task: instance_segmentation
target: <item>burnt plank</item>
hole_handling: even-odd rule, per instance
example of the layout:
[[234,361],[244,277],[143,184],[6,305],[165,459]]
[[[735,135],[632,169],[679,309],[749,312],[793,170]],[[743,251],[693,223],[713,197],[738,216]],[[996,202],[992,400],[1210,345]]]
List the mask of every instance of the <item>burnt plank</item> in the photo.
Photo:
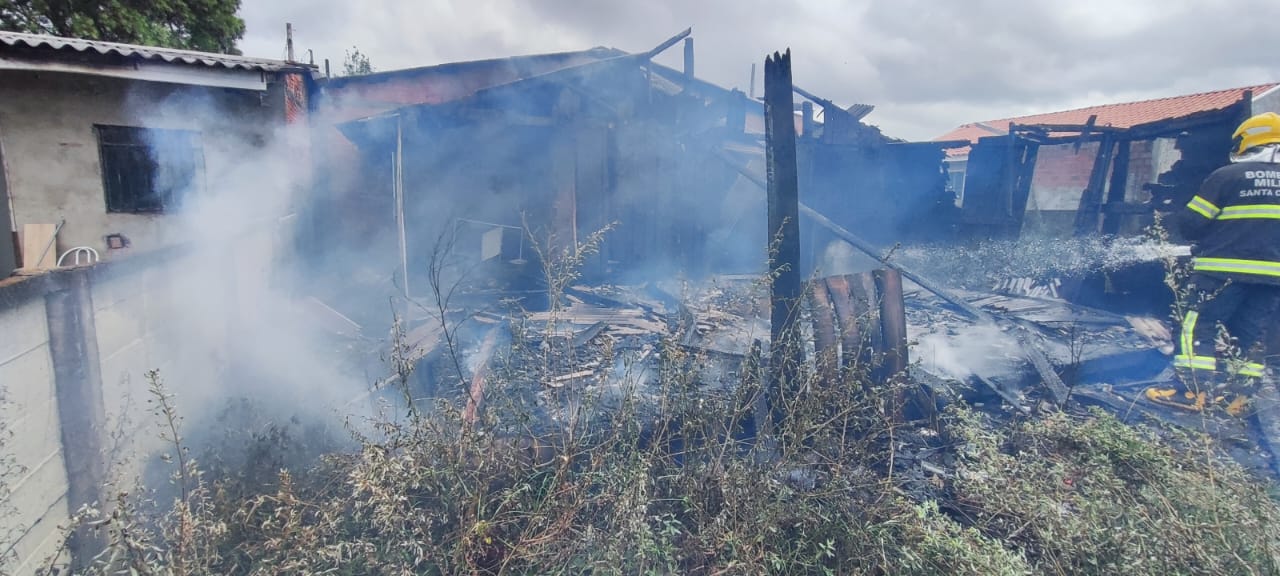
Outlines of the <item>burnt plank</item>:
[[837,375],[839,346],[836,334],[836,329],[833,305],[826,284],[820,281],[810,282],[809,290],[811,306],[811,315],[814,331],[817,372],[824,382],[835,382]]
[[840,365],[847,371],[855,365],[861,353],[861,347],[858,322],[858,314],[853,299],[851,286],[848,277],[842,276],[834,276],[825,279],[825,283],[828,289],[838,321],[839,337],[842,351]]

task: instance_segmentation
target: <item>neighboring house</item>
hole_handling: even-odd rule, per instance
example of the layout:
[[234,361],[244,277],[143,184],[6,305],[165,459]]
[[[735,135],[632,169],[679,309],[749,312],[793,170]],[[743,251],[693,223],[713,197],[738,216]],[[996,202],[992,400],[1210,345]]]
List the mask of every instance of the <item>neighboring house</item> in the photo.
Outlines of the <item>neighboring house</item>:
[[11,245],[27,224],[64,224],[57,236],[56,254],[80,245],[92,248],[108,259],[112,249],[127,245],[144,252],[183,241],[172,213],[219,186],[221,176],[255,147],[266,147],[288,120],[304,118],[311,67],[282,61],[0,31],[0,220],[6,233],[0,235],[0,278],[27,259],[31,263],[41,255],[19,254],[21,244]]
[[[964,124],[934,141],[966,141],[975,144],[984,139],[996,141],[1013,133],[1038,144],[1032,155],[1034,169],[1025,203],[1026,220],[1017,222],[1023,229],[1035,227],[1052,234],[1062,234],[1075,223],[1077,231],[1089,229],[1090,222],[1079,222],[1077,211],[1091,202],[1112,205],[1115,214],[1143,212],[1135,206],[1151,203],[1153,194],[1164,190],[1168,198],[1181,199],[1206,172],[1225,163],[1229,136],[1237,123],[1251,113],[1280,110],[1280,85],[1274,83],[1202,93]],[[958,205],[965,206],[966,188],[974,182],[970,157],[973,145],[948,150],[949,183]],[[1124,228],[1117,223],[1103,231],[1116,233]],[[1109,143],[1105,154],[1099,154],[1103,140]],[[1118,169],[1125,170],[1123,181],[1113,173]],[[1171,172],[1181,159],[1181,169],[1176,175]],[[1093,179],[1095,195],[1086,194]],[[1100,157],[1104,160],[1097,172],[1093,168]],[[1123,182],[1123,194],[1119,194],[1119,183]],[[1130,230],[1140,221],[1132,219]],[[1114,183],[1117,193],[1110,193]]]

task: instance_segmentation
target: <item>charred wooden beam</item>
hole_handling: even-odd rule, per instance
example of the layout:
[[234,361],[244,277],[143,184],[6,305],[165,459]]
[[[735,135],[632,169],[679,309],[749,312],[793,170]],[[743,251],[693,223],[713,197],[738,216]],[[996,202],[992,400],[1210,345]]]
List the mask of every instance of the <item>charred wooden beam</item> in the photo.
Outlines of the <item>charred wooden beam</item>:
[[1115,234],[1119,232],[1122,219],[1121,214],[1111,211],[1113,207],[1125,204],[1127,180],[1131,147],[1131,143],[1127,141],[1121,141],[1117,143],[1118,149],[1115,155],[1111,172],[1111,178],[1107,193],[1102,215],[1102,233],[1107,234]]
[[649,51],[640,55],[646,60],[650,59],[665,51],[676,44],[690,36],[692,31],[690,27],[661,43]]
[[1079,133],[1080,135],[1071,137],[1077,139],[1085,135],[1095,135],[1103,133],[1122,133],[1127,129],[1118,127],[1091,125],[1087,124],[1019,124],[1015,126],[1015,130],[1034,130],[1042,132],[1063,133]]
[[775,422],[785,417],[780,411],[783,401],[797,388],[797,380],[803,355],[798,330],[798,305],[801,297],[799,208],[795,126],[793,111],[791,57],[789,49],[785,54],[775,53],[765,61],[765,95],[768,216],[768,234],[771,244],[774,279],[771,285],[771,365],[770,406]]
[[1095,113],[1094,115],[1090,115],[1088,119],[1081,129],[1079,137],[1079,141],[1076,142],[1073,147],[1074,152],[1078,153],[1082,144],[1091,134],[1094,130],[1097,119],[1097,115]]
[[489,362],[494,352],[499,330],[493,327],[488,333],[483,341],[479,352],[480,362],[472,377],[467,402],[462,417],[464,422],[469,426],[473,425],[478,417],[482,405],[486,378],[488,374]]
[[1110,170],[1116,144],[1113,138],[1108,134],[1104,134],[1093,165],[1088,185],[1081,198],[1076,214],[1074,229],[1074,235],[1078,237],[1097,233],[1101,207],[1109,170]]
[[847,108],[842,108],[831,101],[820,97],[797,86],[793,86],[793,91],[797,94],[823,107],[825,114],[841,115],[849,117],[853,121],[859,121],[875,109],[874,105],[864,104],[855,104]]

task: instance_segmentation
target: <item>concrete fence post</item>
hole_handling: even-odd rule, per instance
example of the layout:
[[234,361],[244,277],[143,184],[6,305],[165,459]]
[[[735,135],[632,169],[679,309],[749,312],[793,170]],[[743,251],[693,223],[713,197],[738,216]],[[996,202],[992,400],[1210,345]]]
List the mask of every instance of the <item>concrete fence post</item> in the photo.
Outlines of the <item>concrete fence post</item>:
[[[50,351],[55,381],[55,393],[61,428],[61,445],[68,481],[67,502],[72,515],[83,506],[103,504],[103,489],[106,471],[105,454],[103,449],[105,416],[89,268],[64,272],[69,278],[66,288],[45,294]],[[86,526],[73,532],[68,546],[74,571],[78,572],[101,547],[101,543]]]

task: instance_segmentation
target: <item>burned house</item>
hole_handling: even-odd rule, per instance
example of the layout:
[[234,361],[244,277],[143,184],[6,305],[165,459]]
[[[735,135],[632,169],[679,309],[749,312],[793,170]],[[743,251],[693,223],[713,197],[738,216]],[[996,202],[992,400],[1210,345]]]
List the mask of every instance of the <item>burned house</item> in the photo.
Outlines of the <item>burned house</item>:
[[948,150],[947,163],[950,183],[961,211],[961,223],[998,236],[1038,235],[1064,237],[1099,234],[1138,234],[1151,220],[1152,211],[1186,203],[1207,174],[1227,163],[1230,135],[1241,121],[1253,114],[1280,109],[1280,84],[1267,84],[1190,95],[1108,105],[966,124],[936,139],[969,144]]
[[311,67],[291,62],[0,31],[0,212],[6,231],[0,238],[0,276],[6,276],[15,268],[49,269],[70,249],[83,247],[81,262],[89,260],[89,249],[105,260],[130,248],[137,252],[170,247],[183,241],[173,220],[180,209],[219,187],[221,178],[235,170],[234,160],[246,150],[264,147],[290,122],[305,119]]
[[[1015,257],[1035,254],[1045,264],[1028,273],[1015,272],[991,280],[982,288],[1013,287],[1019,292],[1050,295],[1117,311],[1166,312],[1172,295],[1164,287],[1164,268],[1149,248],[1133,248],[1146,240],[1156,213],[1176,210],[1187,203],[1207,175],[1227,163],[1231,135],[1240,122],[1256,113],[1276,109],[1278,85],[1268,84],[1220,91],[967,124],[937,138],[951,145],[946,159],[949,185],[955,196],[957,237],[965,247],[982,243],[1018,253]],[[1075,262],[1054,269],[1053,259]],[[1169,248],[1187,256],[1186,246]],[[1133,251],[1147,251],[1145,258]]]
[[[422,297],[430,260],[444,240],[457,255],[488,263],[530,262],[536,253],[533,238],[574,247],[599,230],[610,228],[598,254],[584,265],[587,276],[634,280],[682,275],[697,278],[712,273],[755,273],[764,270],[768,244],[761,182],[764,176],[763,105],[743,92],[713,85],[692,76],[692,41],[686,40],[686,70],[677,70],[653,63],[651,57],[685,39],[684,33],[643,54],[601,48],[569,55],[517,58],[503,66],[488,61],[435,68],[413,96],[421,102],[337,124],[349,144],[329,148],[342,157],[323,161],[335,166],[352,158],[347,145],[358,148],[358,185],[337,184],[325,193],[337,213],[318,217],[314,228],[355,247],[377,239],[377,250],[399,269],[407,295]],[[845,109],[809,93],[812,101],[797,110],[805,201],[876,241],[889,243],[931,228],[918,225],[921,213],[948,212],[940,144],[899,142],[860,121],[872,108],[861,104]],[[398,74],[426,76],[426,69],[338,80],[319,101],[339,105],[358,86],[381,83]],[[821,267],[822,247],[805,253],[805,270]],[[833,239],[815,231],[808,246],[825,247]],[[815,121],[814,103],[823,108],[823,123]],[[522,76],[476,89],[488,80]],[[547,62],[558,62],[557,69],[538,72]]]
[[[724,222],[721,214],[737,174],[716,156],[727,141],[758,148],[762,134],[750,132],[748,108],[760,109],[742,93],[721,89],[680,72],[648,63],[652,55],[600,50],[589,52],[591,60],[474,91],[465,97],[404,107],[341,125],[343,134],[358,147],[367,202],[343,217],[342,226],[400,230],[388,238],[387,253],[401,253],[410,295],[419,295],[432,251],[445,239],[459,255],[482,261],[531,261],[536,247],[526,245],[535,237],[572,247],[605,227],[615,226],[588,267],[591,273],[656,267],[670,262],[695,274],[713,258],[753,263],[763,260],[763,231],[748,215],[739,222]],[[442,83],[465,83],[472,75],[464,68]],[[732,254],[742,245],[754,248],[751,254]],[[743,234],[760,236],[760,242],[742,242]]]

